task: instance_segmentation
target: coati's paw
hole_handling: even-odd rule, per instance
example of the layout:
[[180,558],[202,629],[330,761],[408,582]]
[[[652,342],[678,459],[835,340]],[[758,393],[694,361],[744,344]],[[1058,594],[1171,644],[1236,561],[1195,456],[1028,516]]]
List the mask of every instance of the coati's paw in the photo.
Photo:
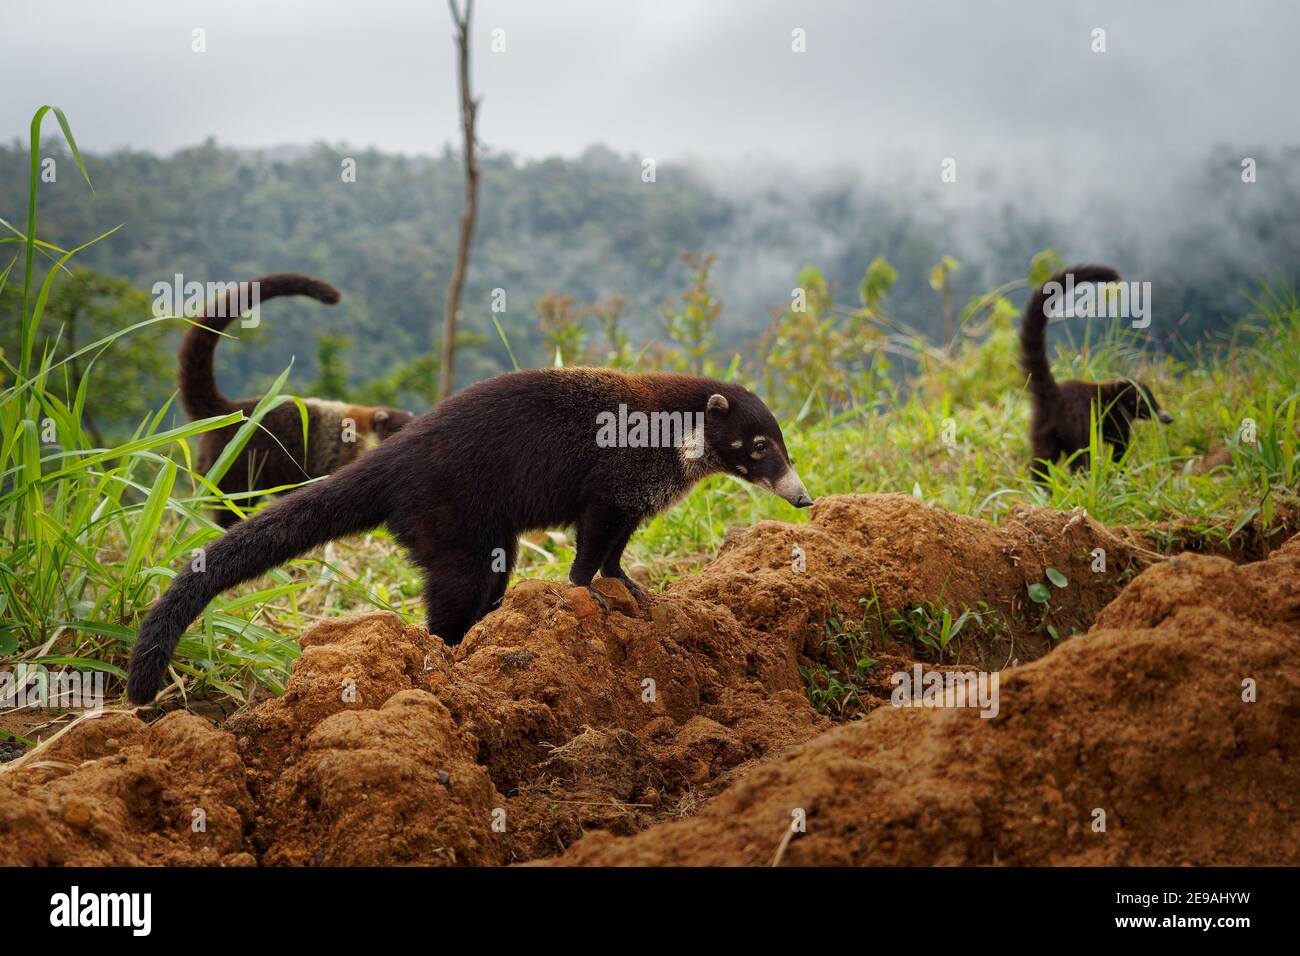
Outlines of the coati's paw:
[[643,610],[648,608],[650,601],[647,593],[641,585],[625,574],[614,576],[621,581],[636,602]]
[[606,615],[609,613],[610,607],[608,600],[594,585],[589,584],[585,586],[588,593],[596,605],[599,606]]

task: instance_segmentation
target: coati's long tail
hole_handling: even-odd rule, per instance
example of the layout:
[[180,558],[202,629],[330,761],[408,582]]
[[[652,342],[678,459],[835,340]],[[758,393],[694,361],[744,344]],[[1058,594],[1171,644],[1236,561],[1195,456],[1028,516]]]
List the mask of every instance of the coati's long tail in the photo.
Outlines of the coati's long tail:
[[[206,305],[204,314],[194,318],[200,325],[191,325],[183,339],[179,355],[179,385],[182,406],[191,420],[224,414],[234,409],[233,403],[220,392],[215,379],[213,355],[221,333],[239,314],[241,305],[251,302],[249,283],[238,283]],[[340,296],[338,290],[328,283],[305,275],[279,272],[256,279],[259,304],[273,298],[289,295],[305,295],[327,304],[338,303]]]
[[1100,265],[1082,264],[1065,269],[1053,276],[1037,289],[1031,297],[1022,320],[1020,334],[1022,369],[1029,378],[1029,387],[1032,395],[1042,398],[1052,397],[1058,389],[1052,376],[1047,355],[1045,330],[1047,319],[1045,307],[1050,294],[1045,290],[1053,283],[1064,286],[1067,275],[1072,275],[1075,286],[1091,283],[1115,282],[1120,279],[1119,273],[1112,268]]
[[345,535],[373,529],[388,519],[391,506],[390,482],[384,456],[377,450],[317,483],[301,487],[268,508],[239,523],[204,550],[201,565],[197,560],[175,577],[165,593],[148,612],[139,630],[130,663],[127,692],[132,701],[141,704],[151,701],[159,691],[170,660],[182,633],[216,595],[238,584],[262,574],[312,548]]

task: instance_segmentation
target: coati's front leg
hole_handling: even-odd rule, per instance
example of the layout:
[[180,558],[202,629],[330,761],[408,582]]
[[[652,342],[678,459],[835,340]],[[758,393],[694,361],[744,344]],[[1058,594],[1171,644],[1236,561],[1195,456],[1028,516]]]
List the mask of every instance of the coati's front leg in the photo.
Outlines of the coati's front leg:
[[648,598],[643,588],[621,568],[621,558],[627,545],[640,522],[635,519],[629,519],[626,529],[612,544],[610,550],[601,566],[600,572],[603,577],[620,579],[638,604],[643,607],[648,603]]
[[1103,438],[1113,448],[1113,456],[1116,461],[1122,459],[1127,450],[1131,436],[1131,427],[1128,421],[1117,415],[1107,416],[1106,426],[1103,432]]
[[[584,508],[577,521],[577,553],[569,575],[572,584],[587,588],[595,602],[608,611],[608,601],[591,584],[598,569],[605,577],[618,577],[636,597],[640,588],[632,582],[621,569],[621,558],[623,551],[639,523],[639,519],[620,509],[601,504],[592,504]],[[643,591],[637,600],[644,597]]]

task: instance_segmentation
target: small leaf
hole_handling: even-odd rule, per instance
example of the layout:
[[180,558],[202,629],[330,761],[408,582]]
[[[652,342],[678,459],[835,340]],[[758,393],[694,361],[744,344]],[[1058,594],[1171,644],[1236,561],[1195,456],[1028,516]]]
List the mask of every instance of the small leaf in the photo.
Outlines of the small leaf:
[[1246,525],[1253,518],[1259,513],[1260,509],[1257,505],[1246,511],[1236,523],[1228,535],[1229,540],[1239,533]]
[[1046,626],[1046,630],[1052,639],[1058,641],[1060,640],[1060,636],[1053,624],[1049,623]]
[[1048,566],[1045,570],[1045,574],[1049,581],[1058,588],[1063,589],[1068,586],[1068,579],[1060,571]]
[[1050,601],[1050,593],[1047,587],[1039,581],[1028,585],[1027,591],[1030,598],[1034,603],[1045,605]]
[[968,609],[962,613],[953,626],[948,636],[949,641],[956,637],[965,625],[973,612]]

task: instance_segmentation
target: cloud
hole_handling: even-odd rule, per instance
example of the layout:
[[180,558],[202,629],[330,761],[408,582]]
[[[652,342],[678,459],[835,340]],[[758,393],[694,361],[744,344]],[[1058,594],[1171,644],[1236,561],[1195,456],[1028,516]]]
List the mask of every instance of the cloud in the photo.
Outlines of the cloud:
[[[1300,7],[1285,2],[1099,3],[1077,8],[1024,0],[794,3],[769,0],[649,0],[614,4],[589,0],[480,2],[476,8],[475,85],[484,98],[480,130],[485,145],[527,156],[576,155],[595,141],[664,161],[762,156],[813,170],[844,163],[869,167],[906,152],[926,174],[945,155],[973,169],[1072,168],[1076,176],[1141,185],[1183,154],[1199,154],[1216,141],[1251,149],[1295,138],[1285,121],[1300,83],[1300,64],[1289,49],[1300,23]],[[453,53],[446,6],[426,0],[313,0],[306,2],[135,0],[129,4],[66,2],[6,9],[1,53],[6,64],[6,95],[0,103],[0,135],[23,136],[33,107],[45,101],[65,106],[87,148],[133,147],[165,152],[212,136],[232,145],[262,146],[323,140],[407,152],[434,152],[457,135]],[[796,26],[807,32],[807,53],[792,53],[789,36]],[[1094,27],[1106,29],[1107,53],[1090,51]],[[506,52],[489,51],[491,30],[504,30]],[[195,28],[206,30],[207,52],[190,51]]]

